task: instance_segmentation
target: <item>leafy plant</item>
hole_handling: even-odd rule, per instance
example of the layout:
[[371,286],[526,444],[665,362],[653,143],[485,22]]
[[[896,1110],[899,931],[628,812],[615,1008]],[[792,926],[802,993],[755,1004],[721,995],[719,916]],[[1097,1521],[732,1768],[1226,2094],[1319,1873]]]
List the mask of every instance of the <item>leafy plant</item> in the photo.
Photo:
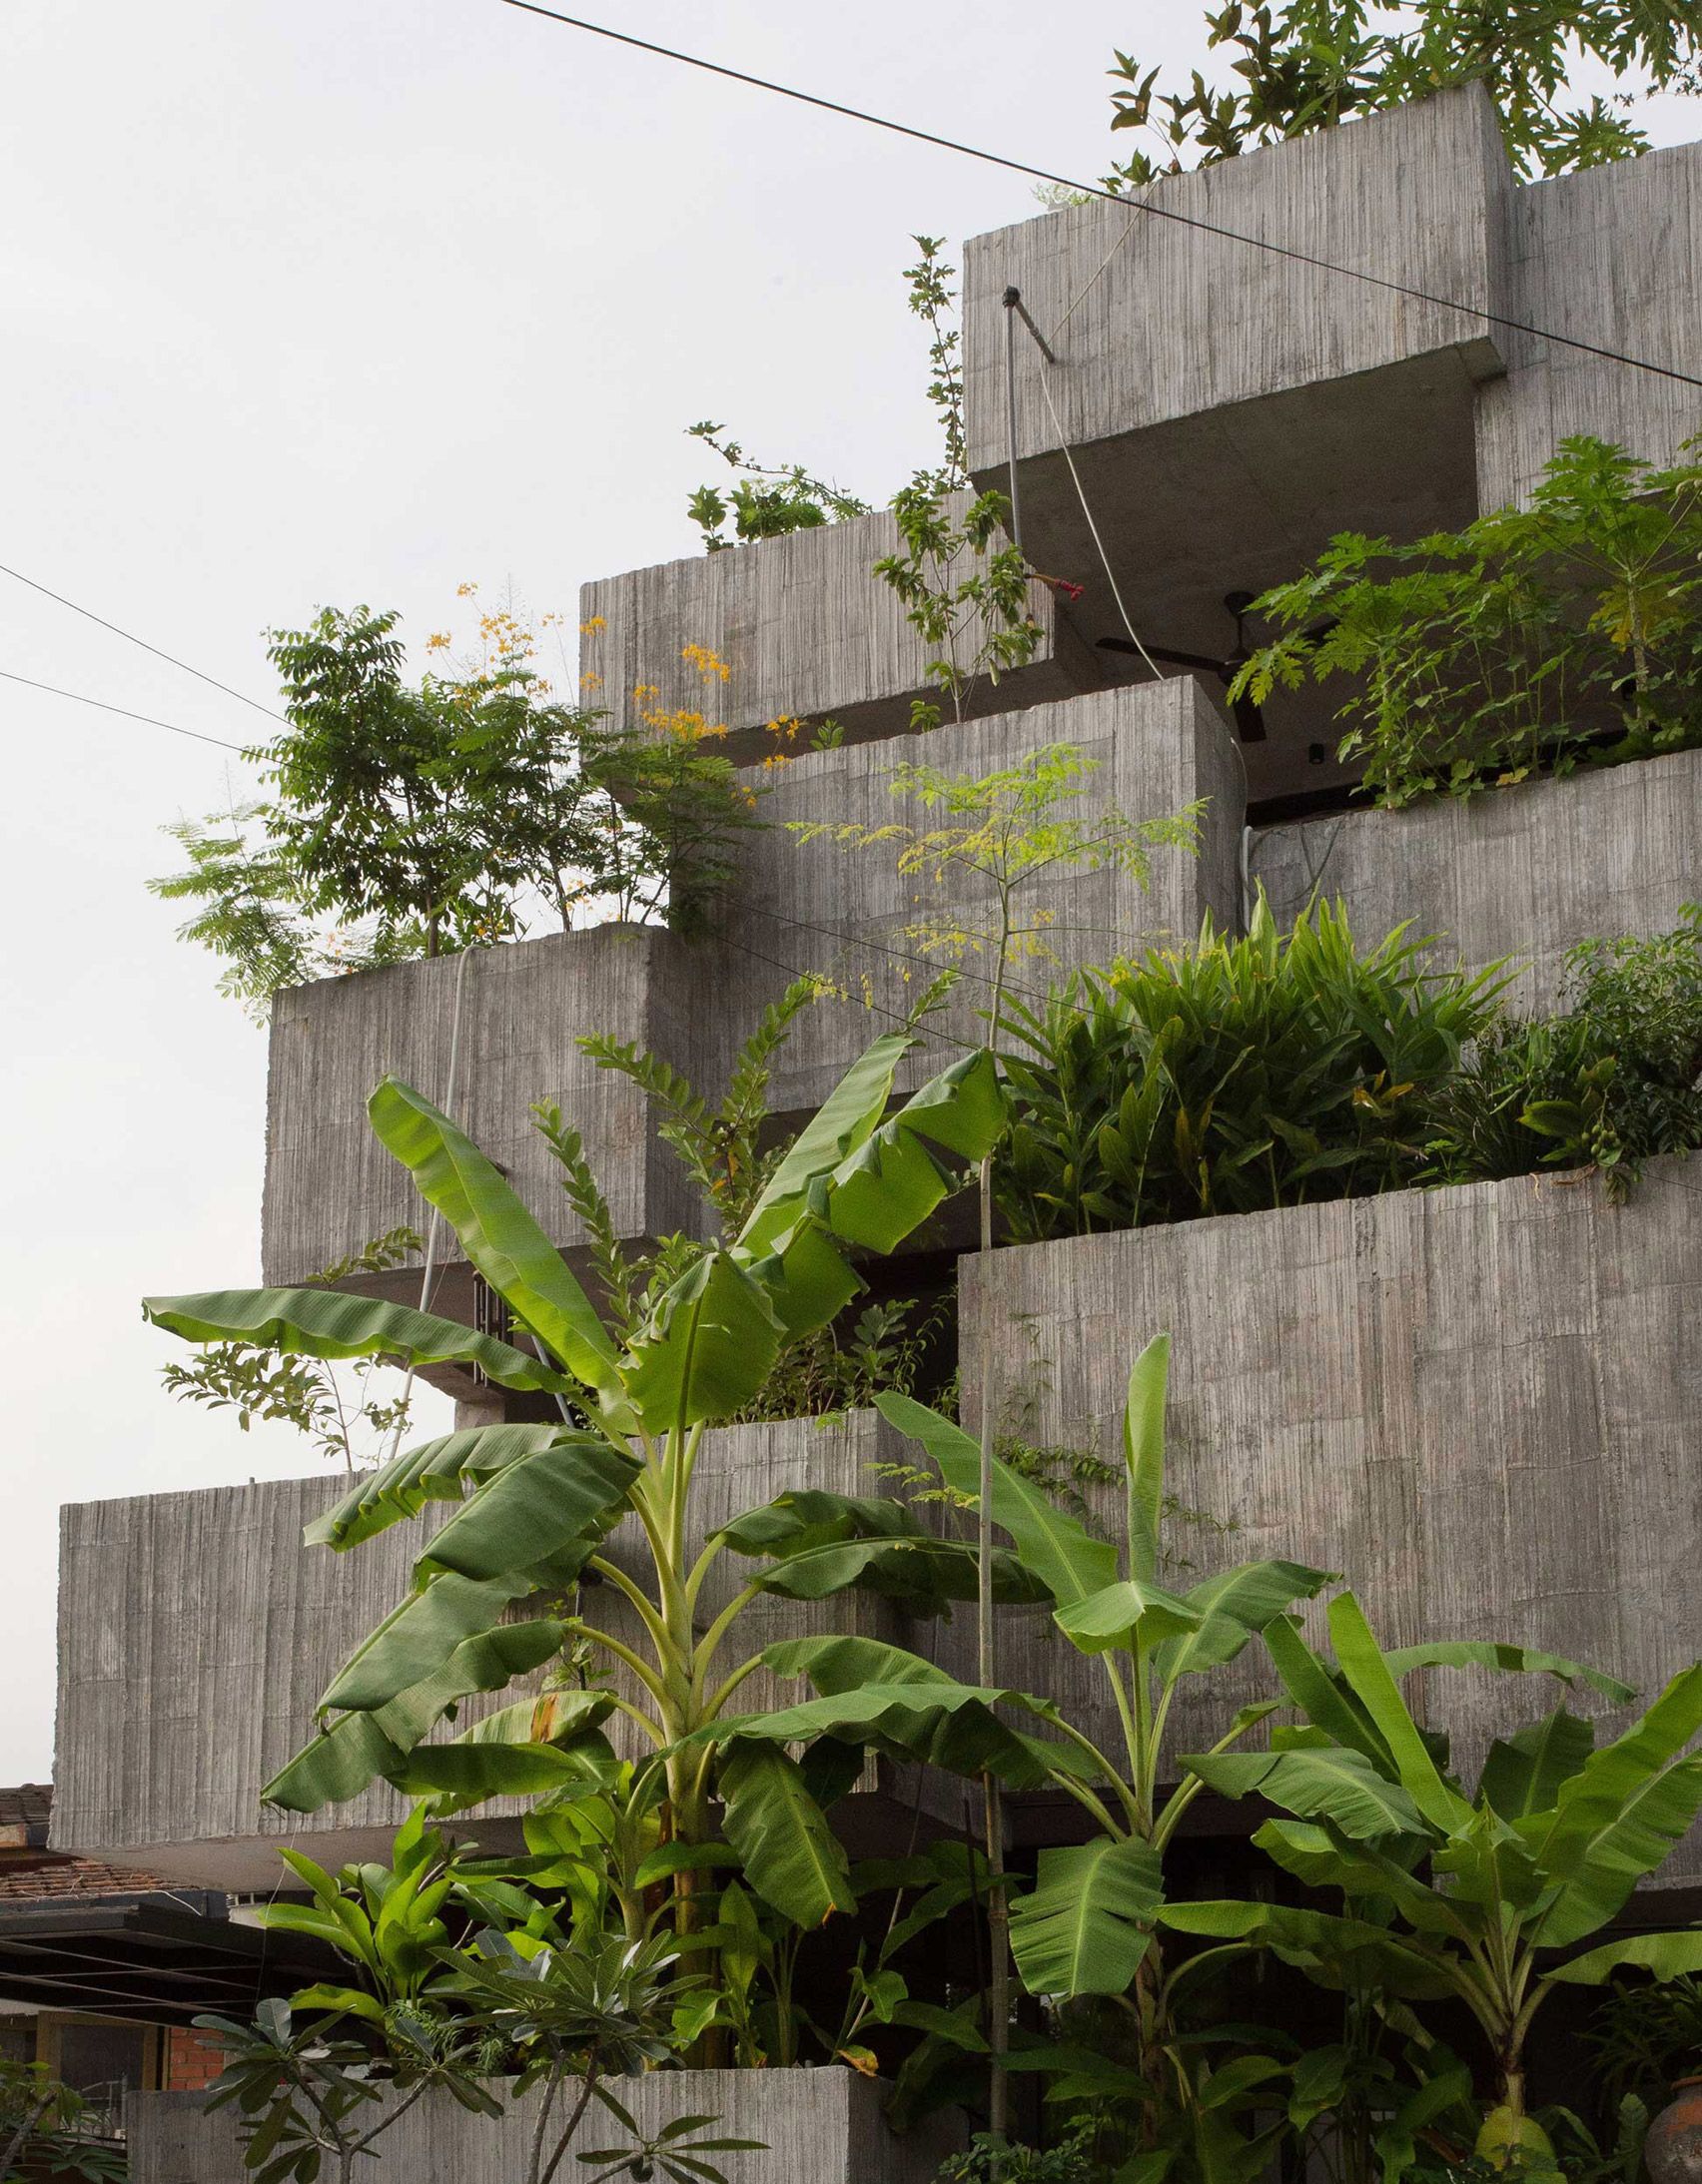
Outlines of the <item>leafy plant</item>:
[[52,2077],[44,2065],[0,2056],[0,2180],[36,2175],[89,2180],[87,2184],[122,2184],[129,2172],[123,2150],[90,2136],[91,2111],[82,2094]]
[[[1118,1758],[1099,1748],[1043,1697],[957,1683],[941,1668],[895,1648],[852,1638],[805,1639],[770,1647],[765,1658],[779,1673],[807,1677],[817,1696],[771,1714],[726,1721],[699,1734],[735,1750],[825,1736],[900,1758],[992,1775],[1007,1789],[1055,1788],[1077,1801],[1096,1828],[1090,1841],[1041,1851],[1034,1887],[1011,1901],[1009,1932],[1018,1970],[1029,1992],[1056,1999],[1128,1995],[1138,2063],[1117,2079],[1148,2094],[1146,2152],[1165,2146],[1183,2162],[1225,2158],[1234,2115],[1253,2108],[1256,2077],[1245,2069],[1212,2090],[1212,2060],[1176,2035],[1175,1997],[1193,1966],[1166,1967],[1154,1937],[1165,1911],[1163,1855],[1204,1782],[1191,1765],[1166,1793],[1166,1730],[1180,1687],[1236,1658],[1263,1625],[1325,1584],[1327,1574],[1275,1560],[1231,1567],[1179,1596],[1160,1584],[1167,1338],[1159,1337],[1135,1361],[1123,1428],[1128,1512],[1123,1547],[1095,1537],[995,1457],[988,1467],[992,1518],[1073,1648],[1100,1662],[1125,1740]],[[987,1461],[980,1443],[954,1423],[908,1398],[885,1396],[877,1405],[892,1424],[919,1442],[956,1496],[974,1498]],[[1217,1749],[1226,1752],[1272,1711],[1271,1705],[1243,1710]],[[1000,1708],[1031,1716],[1051,1737],[1010,1726]],[[1056,2066],[1079,2069],[1068,2054]]]
[[[756,1660],[729,1669],[718,1658],[746,1606],[764,1591],[810,1599],[862,1584],[935,1610],[976,1590],[971,1560],[895,1503],[790,1495],[688,1551],[692,1475],[704,1429],[740,1415],[762,1387],[785,1340],[829,1323],[861,1288],[849,1251],[893,1249],[956,1187],[955,1161],[977,1162],[1004,1122],[995,1065],[979,1051],[954,1064],[887,1116],[894,1076],[913,1039],[897,1033],[874,1043],[771,1172],[732,1241],[701,1245],[634,1321],[609,1324],[493,1166],[451,1121],[411,1089],[387,1079],[369,1101],[375,1130],[458,1236],[469,1261],[503,1300],[527,1349],[398,1305],[306,1288],[149,1300],[148,1317],[191,1341],[250,1340],[288,1356],[476,1361],[497,1386],[554,1394],[562,1422],[467,1429],[408,1452],[365,1480],[308,1538],[345,1551],[438,1499],[461,1503],[423,1550],[410,1594],[342,1669],[321,1701],[322,1732],[267,1788],[270,1801],[304,1812],[353,1796],[379,1775],[416,1795],[550,1794],[600,1777],[615,1763],[598,1725],[618,1710],[656,1752],[667,1838],[681,1862],[664,1877],[679,1932],[701,1929],[689,1853],[716,1840],[711,1800],[753,1888],[804,1926],[853,1907],[847,1864],[797,1762],[772,1749],[727,1756],[691,1740],[721,1716]],[[439,1746],[425,1739],[464,1696],[494,1690],[582,1645],[628,1675],[630,1691],[560,1688],[507,1707]],[[560,1594],[582,1574],[596,1577],[637,1619],[633,1644],[572,1611],[507,1620],[513,1602]],[[706,1580],[730,1547],[759,1565],[705,1629],[696,1616]],[[652,1565],[645,1585],[602,1550],[606,1534],[623,1515],[634,1519]]]
[[1374,1192],[1416,1180],[1425,1162],[1426,1094],[1451,1078],[1468,1043],[1489,1033],[1504,980],[1499,972],[1434,974],[1426,968],[1425,943],[1400,928],[1365,953],[1355,945],[1344,907],[1321,904],[1281,934],[1262,893],[1244,939],[1221,938],[1208,919],[1195,946],[1071,976],[1038,1008],[1005,1004],[1006,1065],[1015,1112],[1011,1130],[993,1158],[994,1197],[1011,1235],[1025,1241]]
[[473,2073],[474,2054],[447,2020],[415,2012],[393,2012],[382,2057],[360,2042],[336,2037],[320,2023],[297,2026],[290,2003],[271,1997],[260,2002],[248,2025],[213,2013],[197,2016],[195,2026],[216,2034],[227,2058],[206,2099],[209,2109],[236,2105],[246,2168],[262,2184],[315,2184],[329,2158],[339,2184],[353,2184],[359,2160],[428,2092],[441,2089],[470,2111],[494,2117],[501,2108]]
[[[1232,3],[1205,16],[1208,50],[1230,55],[1231,87],[1211,85],[1198,69],[1182,93],[1159,90],[1160,71],[1116,53],[1113,131],[1150,130],[1162,147],[1159,161],[1139,150],[1106,181],[1109,188],[1139,187],[1186,164],[1207,165],[1372,112],[1414,103],[1440,89],[1475,80],[1486,85],[1509,158],[1519,176],[1552,175],[1607,163],[1645,151],[1648,138],[1626,117],[1625,104],[1637,91],[1688,88],[1702,38],[1702,24],[1685,0],[1659,8],[1636,8],[1624,0],[1534,0],[1487,15],[1464,0],[1395,0],[1373,7],[1360,0],[1291,0],[1279,7]],[[1643,84],[1568,106],[1571,73],[1579,58],[1607,65],[1617,82],[1638,71]]]
[[[229,960],[222,987],[261,1013],[281,986],[523,934],[544,920],[565,928],[600,917],[660,921],[695,932],[731,869],[732,843],[753,812],[726,759],[708,748],[717,732],[699,713],[682,712],[617,726],[589,705],[560,703],[535,663],[539,632],[506,608],[480,616],[480,650],[457,671],[407,684],[396,613],[324,610],[306,630],[273,633],[269,652],[282,677],[288,729],[261,751],[273,797],[168,830],[189,855],[189,870],[151,883],[156,895],[198,906],[180,933]],[[443,651],[450,637],[436,633],[426,649]]]
[[869,504],[796,464],[769,466],[753,462],[737,442],[723,437],[724,426],[703,420],[687,428],[688,434],[716,452],[734,470],[737,481],[726,493],[708,485],[697,488],[688,501],[688,512],[703,534],[706,551],[715,552],[755,540],[783,535],[872,512]]
[[1362,784],[1383,806],[1398,807],[1429,793],[1469,794],[1489,782],[1517,782],[1543,766],[1557,772],[1693,746],[1702,734],[1696,691],[1702,648],[1702,467],[1690,460],[1658,469],[1599,439],[1581,434],[1563,439],[1524,507],[1509,507],[1405,546],[1352,533],[1336,537],[1309,572],[1265,594],[1254,607],[1285,631],[1253,654],[1231,689],[1263,700],[1276,686],[1345,681],[1340,758],[1363,764]]
[[1546,1165],[1599,1168],[1611,1197],[1626,1196],[1649,1157],[1702,1145],[1702,906],[1686,905],[1676,929],[1652,939],[1589,940],[1568,952],[1562,1012],[1552,1018],[1506,1021],[1488,1027],[1457,1073],[1434,1089],[1429,1097],[1432,1170],[1444,1181],[1493,1179]]
[[1614,1981],[1592,2016],[1585,2037],[1594,2076],[1601,2085],[1609,2109],[1617,2115],[1626,2097],[1635,2096],[1651,2111],[1664,2105],[1679,2079],[1702,2072],[1702,1980],[1683,1973],[1663,1983]]
[[1473,1794],[1446,1772],[1445,1746],[1416,1723],[1399,1688],[1416,1671],[1470,1666],[1549,1675],[1624,1703],[1628,1689],[1574,1663],[1530,1649],[1472,1641],[1432,1643],[1383,1654],[1352,1594],[1342,1594],[1327,1610],[1333,1660],[1307,1647],[1293,1618],[1274,1618],[1263,1630],[1266,1647],[1305,1727],[1273,1732],[1269,1753],[1205,1755],[1187,1763],[1206,1786],[1228,1797],[1257,1795],[1288,1817],[1266,1821],[1253,1838],[1281,1868],[1308,1886],[1341,1891],[1345,1916],[1252,1902],[1167,1905],[1170,1925],[1221,1943],[1269,1947],[1330,1984],[1373,1985],[1404,1999],[1451,1997],[1475,2020],[1494,2071],[1495,2097],[1475,2150],[1499,2164],[1515,2156],[1552,2169],[1552,2147],[1525,2107],[1524,2058],[1531,2022],[1557,1985],[1602,1985],[1616,1970],[1639,1967],[1661,1978],[1702,1969],[1702,1931],[1620,1935],[1562,1959],[1618,1915],[1640,1877],[1659,1868],[1702,1808],[1702,1758],[1687,1753],[1702,1724],[1702,1664],[1681,1673],[1631,1729],[1597,1749],[1593,1724],[1560,1708],[1491,1748]]
[[[406,1397],[387,1401],[369,1393],[371,1377],[381,1361],[369,1358],[356,1365],[354,1391],[348,1396],[334,1366],[321,1359],[287,1358],[277,1362],[265,1346],[234,1342],[208,1345],[191,1367],[169,1362],[162,1370],[163,1383],[172,1394],[210,1409],[232,1409],[241,1431],[248,1432],[255,1421],[288,1423],[308,1437],[321,1455],[353,1471],[379,1460],[379,1447],[388,1439],[394,1449],[407,1425],[410,1408]],[[369,1242],[313,1278],[330,1287],[354,1273],[391,1271],[424,1249],[417,1231],[403,1226]]]
[[[706,1231],[725,1245],[735,1239],[798,1135],[775,1129],[768,1098],[774,1060],[801,1015],[832,992],[825,979],[805,973],[766,1009],[737,1054],[721,1100],[715,1104],[673,1067],[648,1050],[601,1035],[582,1035],[575,1044],[598,1066],[624,1076],[646,1092],[658,1115],[657,1131],[703,1199]],[[872,1303],[782,1341],[767,1377],[736,1422],[815,1416],[867,1405],[882,1386],[911,1390],[921,1369],[936,1315],[923,1313],[914,1298]],[[622,1245],[577,1131],[565,1123],[554,1101],[535,1107],[536,1122],[559,1166],[568,1200],[588,1231],[599,1286],[598,1307],[628,1334],[701,1247],[696,1238],[666,1235],[644,1250]],[[942,990],[935,985],[908,1014],[911,1027],[922,1022]]]

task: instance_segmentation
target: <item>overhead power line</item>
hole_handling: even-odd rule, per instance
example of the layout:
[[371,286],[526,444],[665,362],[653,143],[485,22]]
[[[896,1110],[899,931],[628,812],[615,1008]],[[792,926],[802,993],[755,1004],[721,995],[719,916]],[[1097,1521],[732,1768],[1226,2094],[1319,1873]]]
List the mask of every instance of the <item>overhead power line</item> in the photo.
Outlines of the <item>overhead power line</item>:
[[246,758],[249,754],[246,748],[217,737],[84,695],[0,669],[0,679],[114,714],[233,752]]
[[1413,301],[1456,312],[1483,322],[1692,386],[1702,387],[1702,377],[1471,304],[1446,297],[1193,216],[1148,199],[1137,199],[713,61],[541,5],[538,0],[503,0],[503,5],[784,98],[1121,207],[1136,215],[1160,220]]
[[284,716],[271,707],[226,684],[177,656],[169,653],[14,568],[0,563],[0,574],[8,576],[207,684],[285,726],[290,725]]

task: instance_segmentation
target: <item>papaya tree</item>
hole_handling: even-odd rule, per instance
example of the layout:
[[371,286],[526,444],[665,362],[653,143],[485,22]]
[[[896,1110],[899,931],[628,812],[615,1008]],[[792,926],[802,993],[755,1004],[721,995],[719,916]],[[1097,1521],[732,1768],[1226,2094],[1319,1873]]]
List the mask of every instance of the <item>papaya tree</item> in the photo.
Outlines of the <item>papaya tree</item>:
[[1280,1867],[1308,1886],[1341,1892],[1343,1915],[1266,1903],[1211,1902],[1166,1906],[1165,1922],[1192,1935],[1276,1950],[1333,1985],[1373,1986],[1400,1998],[1456,1998],[1482,2032],[1494,2095],[1477,2148],[1489,2160],[1554,2171],[1553,2151],[1525,2107],[1524,2055],[1533,2018],[1559,1985],[1598,1985],[1628,1967],[1666,1978],[1702,1969],[1702,1929],[1616,1935],[1579,1950],[1623,1911],[1638,1880],[1661,1866],[1702,1809],[1702,1757],[1688,1750],[1702,1727],[1702,1663],[1681,1672],[1628,1731],[1597,1748],[1594,1725],[1564,1706],[1491,1746],[1473,1793],[1448,1772],[1444,1740],[1419,1726],[1401,1693],[1402,1680],[1421,1670],[1473,1667],[1548,1674],[1622,1704],[1634,1695],[1613,1679],[1536,1650],[1467,1640],[1382,1652],[1351,1593],[1331,1601],[1327,1621],[1333,1657],[1310,1649],[1289,1617],[1268,1622],[1263,1639],[1303,1725],[1272,1734],[1270,1752],[1205,1755],[1186,1763],[1197,1779],[1227,1797],[1256,1795],[1286,1816],[1266,1821],[1253,1838]]
[[[997,1136],[1005,1116],[994,1058],[978,1050],[943,1071],[888,1115],[896,1070],[914,1040],[908,1031],[879,1039],[854,1066],[771,1172],[734,1236],[681,1250],[643,1314],[612,1327],[500,1173],[451,1119],[407,1086],[387,1078],[368,1102],[372,1124],[511,1313],[512,1343],[405,1306],[328,1291],[277,1289],[148,1299],[146,1317],[194,1343],[242,1341],[280,1355],[476,1364],[496,1386],[553,1395],[560,1420],[462,1430],[398,1455],[309,1531],[309,1541],[346,1552],[437,1500],[459,1505],[423,1546],[408,1595],[354,1653],[319,1702],[320,1732],[266,1788],[269,1802],[303,1813],[356,1796],[376,1779],[462,1807],[496,1794],[551,1794],[615,1770],[602,1725],[618,1713],[653,1753],[654,1826],[680,1925],[697,1923],[695,1849],[714,1840],[712,1804],[753,1888],[804,1926],[854,1906],[847,1863],[802,1768],[778,1747],[692,1745],[693,1734],[718,1720],[758,1661],[722,1658],[743,1609],[763,1591],[812,1599],[857,1584],[933,1609],[976,1595],[976,1557],[889,1500],[792,1501],[783,1560],[758,1550],[752,1576],[713,1618],[700,1613],[705,1584],[730,1538],[692,1546],[692,1481],[704,1431],[748,1406],[785,1345],[828,1323],[864,1285],[850,1254],[891,1251],[931,1214]],[[624,1688],[559,1680],[437,1743],[431,1736],[468,1695],[494,1692],[578,1649],[625,1673]],[[513,1614],[588,1577],[625,1602],[636,1627],[630,1641],[571,1608]],[[608,1533],[623,1519],[643,1538],[650,1568],[642,1581],[605,1550]],[[1008,1556],[997,1574],[1001,1590],[1026,1596],[1031,1582]]]

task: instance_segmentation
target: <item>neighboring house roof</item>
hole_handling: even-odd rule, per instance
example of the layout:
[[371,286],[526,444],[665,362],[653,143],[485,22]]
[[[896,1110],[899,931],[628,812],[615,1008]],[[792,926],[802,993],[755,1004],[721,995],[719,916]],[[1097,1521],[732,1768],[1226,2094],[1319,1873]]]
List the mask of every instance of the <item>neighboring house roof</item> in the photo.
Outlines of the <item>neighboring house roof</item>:
[[112,1866],[99,1860],[68,1855],[48,1848],[48,1831],[53,1796],[51,1784],[0,1785],[0,1902],[102,1898],[173,1892],[166,1881],[146,1870]]

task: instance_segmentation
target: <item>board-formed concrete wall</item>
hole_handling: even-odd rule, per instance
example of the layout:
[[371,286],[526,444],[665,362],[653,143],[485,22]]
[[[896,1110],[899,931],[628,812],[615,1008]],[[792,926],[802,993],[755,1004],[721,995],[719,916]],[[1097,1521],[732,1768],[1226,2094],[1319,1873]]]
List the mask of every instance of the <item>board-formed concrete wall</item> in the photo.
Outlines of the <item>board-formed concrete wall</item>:
[[[1472,307],[1499,309],[1510,176],[1487,96],[1474,85],[1343,128],[1321,132],[1160,182],[1125,205],[1096,201],[974,238],[965,250],[966,416],[971,470],[989,473],[1008,458],[1002,294],[1013,283],[1057,354],[1071,439],[1090,442],[1315,383],[1339,380],[1445,350],[1457,351],[1474,377],[1500,369],[1500,337],[1480,317],[1373,288],[1185,224],[1196,220]],[[1055,448],[1059,438],[1023,334],[1023,367],[1017,378],[1019,459]]]
[[[1115,871],[1059,866],[1023,886],[1014,902],[1018,926],[1030,931],[1008,976],[1013,993],[1029,1002],[1067,968],[1194,938],[1208,912],[1221,928],[1238,919],[1245,776],[1231,731],[1199,681],[1182,676],[848,750],[806,755],[770,774],[763,830],[745,837],[732,911],[735,938],[753,952],[739,963],[751,1000],[735,1016],[750,1020],[776,987],[775,961],[821,971],[845,989],[853,1007],[817,1006],[800,1020],[777,1060],[771,1093],[776,1112],[813,1110],[871,1038],[888,1031],[952,954],[932,952],[920,928],[993,931],[992,887],[961,868],[909,878],[897,871],[898,843],[847,851],[826,840],[798,842],[787,828],[801,822],[907,827],[921,832],[955,823],[941,807],[892,790],[895,766],[918,763],[948,776],[980,778],[1057,744],[1075,746],[1092,768],[1056,817],[1088,821],[1111,804],[1135,821],[1172,817],[1203,800],[1197,855],[1173,846],[1153,850],[1148,886]],[[929,1021],[926,1044],[908,1063],[901,1083],[909,1087],[984,1034],[993,967],[990,953],[966,950],[951,1003]]]
[[[1626,1206],[1611,1206],[1595,1177],[1533,1177],[1057,1241],[962,1261],[964,1356],[974,1358],[990,1310],[1000,1359],[1023,1355],[1030,1335],[1047,1367],[1036,1385],[1034,1438],[1116,1455],[1127,1372],[1136,1349],[1161,1330],[1173,1336],[1168,1487],[1199,1519],[1171,1524],[1172,1583],[1194,1582],[1226,1563],[1276,1555],[1345,1574],[1386,1644],[1448,1638],[1504,1639],[1548,1648],[1620,1677],[1648,1697],[1695,1658],[1702,1624],[1702,1475],[1696,1463],[1696,1420],[1702,1413],[1702,1161],[1661,1159]],[[1001,1622],[999,1681],[1044,1692],[1117,1750],[1118,1728],[1091,1666],[1060,1643],[1044,1617]],[[1475,1766],[1489,1736],[1551,1708],[1555,1688],[1544,1681],[1431,1671],[1428,1718],[1454,1732],[1458,1756]],[[1203,1749],[1237,1705],[1268,1690],[1256,1648],[1236,1668],[1198,1686],[1178,1711],[1173,1752]],[[1693,1840],[1665,1880],[1702,1879],[1702,1845]],[[1567,1703],[1589,1713],[1602,1705],[1582,1692]]]
[[[595,1032],[648,1045],[689,1076],[699,1072],[706,1019],[682,1005],[701,973],[688,944],[655,927],[610,926],[323,981],[282,992],[274,1003],[269,1064],[267,1164],[263,1212],[263,1272],[268,1284],[295,1284],[398,1225],[425,1226],[426,1212],[409,1174],[373,1134],[366,1099],[383,1075],[395,1074],[440,1104],[445,1099],[451,1045],[458,1057],[449,1107],[561,1245],[577,1244],[584,1232],[560,1189],[559,1173],[528,1112],[533,1102],[554,1097],[585,1138],[619,1233],[634,1237],[690,1225],[696,1202],[651,1127],[649,1101],[627,1079],[599,1069],[576,1049],[577,1034]],[[403,1273],[387,1286],[418,1302],[419,1273]],[[443,1310],[465,1301],[451,1293],[438,1298]]]
[[[1509,274],[1504,311],[1526,325],[1693,374],[1702,342],[1702,145],[1688,143],[1594,170],[1530,184],[1511,193]],[[1658,464],[1678,460],[1683,442],[1702,426],[1697,388],[1675,379],[1510,329],[1501,338],[1508,365],[1505,378],[1480,388],[1477,407],[1477,459],[1481,507],[1486,510],[1525,499],[1561,437],[1585,432],[1624,445],[1635,455]]]
[[[449,1505],[429,1505],[421,1524],[399,1524],[346,1554],[302,1546],[302,1529],[341,1499],[348,1481],[324,1477],[69,1505],[62,1511],[54,1845],[143,1863],[173,1879],[242,1890],[271,1888],[278,1878],[277,1844],[297,1840],[330,1860],[375,1854],[407,1812],[407,1801],[381,1783],[351,1803],[305,1817],[261,1807],[261,1788],[312,1734],[314,1705],[345,1659],[408,1592],[414,1563]],[[705,1435],[694,1478],[690,1553],[730,1517],[801,1485],[858,1495],[880,1491],[870,1467],[878,1453],[897,1454],[897,1439],[868,1411],[836,1419],[720,1429]],[[895,1640],[903,1636],[890,1604],[857,1594],[821,1604],[758,1601],[727,1643],[726,1668],[781,1637],[842,1630]],[[754,1565],[729,1553],[703,1590],[705,1623],[748,1577]],[[640,1576],[647,1563],[630,1519],[610,1540],[612,1556]],[[586,1595],[589,1619],[637,1639],[608,1591]],[[740,1712],[796,1696],[760,1674],[741,1693]],[[480,1811],[486,1820],[522,1810],[499,1799]],[[471,1699],[468,1715],[499,1702]]]
[[1577,941],[1630,934],[1645,937],[1673,928],[1682,905],[1702,897],[1702,753],[1686,752],[1480,794],[1468,800],[1435,798],[1399,811],[1364,810],[1259,830],[1250,845],[1250,876],[1265,887],[1278,922],[1289,923],[1315,895],[1345,901],[1356,937],[1365,946],[1405,922],[1415,936],[1437,936],[1436,959],[1479,968],[1510,957],[1529,967],[1510,991],[1515,1006],[1536,1010],[1552,1003],[1561,985],[1564,953]]
[[[713,2160],[732,2184],[929,2184],[943,2160],[964,2143],[964,2122],[956,2110],[929,2117],[901,2137],[887,2126],[881,2108],[889,2088],[843,2067],[735,2071],[668,2071],[621,2079],[613,2090],[645,2134],[654,2135],[677,2115],[715,2116],[714,2135],[760,2140],[765,2152],[718,2154]],[[445,2097],[429,2096],[401,2118],[361,2163],[360,2174],[381,2184],[506,2184],[524,2173],[539,2091],[510,2104],[498,2119],[470,2115]],[[132,2093],[125,2104],[131,2184],[240,2184],[241,2145],[230,2108],[207,2113],[199,2093]],[[576,2142],[588,2147],[623,2144],[619,2127],[598,2107],[589,2111]]]
[[[762,732],[775,718],[838,719],[852,742],[905,730],[913,698],[929,693],[932,649],[909,623],[898,595],[872,571],[877,560],[899,551],[895,518],[879,513],[611,576],[581,587],[581,672],[585,702],[604,706],[618,722],[637,725],[647,710],[692,710],[730,731],[722,748],[742,763],[782,746]],[[1096,687],[1103,677],[1050,588],[1030,586],[1030,611],[1045,633],[1034,661],[977,692],[977,710],[996,712]],[[687,644],[708,648],[731,669],[725,683],[681,656]],[[960,514],[969,497],[950,499],[949,511]]]

